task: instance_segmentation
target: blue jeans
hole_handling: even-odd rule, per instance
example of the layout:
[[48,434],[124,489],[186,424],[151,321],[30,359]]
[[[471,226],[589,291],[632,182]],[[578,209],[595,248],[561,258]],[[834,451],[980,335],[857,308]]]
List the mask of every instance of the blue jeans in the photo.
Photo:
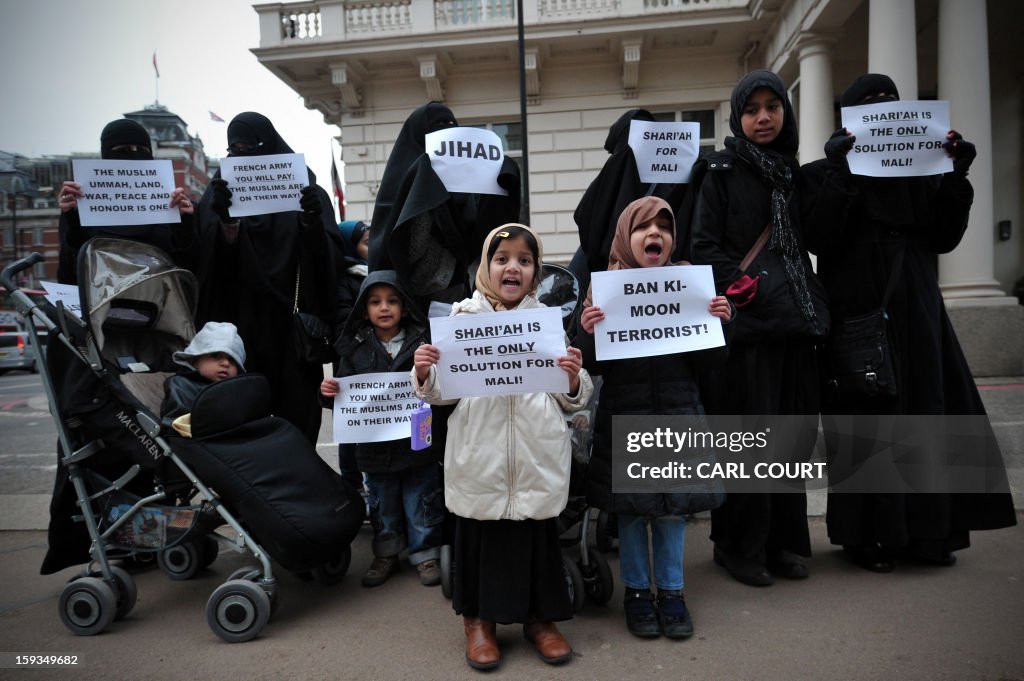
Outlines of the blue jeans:
[[372,544],[374,555],[378,557],[397,556],[403,549],[408,549],[410,562],[415,565],[430,559],[438,559],[443,538],[444,505],[440,466],[434,462],[396,473],[366,473],[365,478],[370,508],[370,517],[375,532]]
[[622,583],[628,588],[643,590],[650,588],[650,567],[648,544],[648,522],[651,528],[651,542],[653,546],[654,580],[658,590],[681,590],[683,586],[683,556],[685,536],[685,519],[681,516],[667,516],[648,519],[644,517],[618,514],[620,569]]

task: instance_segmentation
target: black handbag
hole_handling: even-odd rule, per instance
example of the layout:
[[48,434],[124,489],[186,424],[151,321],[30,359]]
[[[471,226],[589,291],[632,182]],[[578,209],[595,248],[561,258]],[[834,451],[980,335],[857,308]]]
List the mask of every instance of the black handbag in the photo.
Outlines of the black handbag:
[[887,329],[888,315],[886,309],[899,276],[904,253],[901,248],[890,274],[881,307],[869,313],[847,318],[834,325],[826,346],[827,386],[837,396],[892,397],[898,395],[898,381]]
[[301,269],[299,267],[296,274],[295,296],[293,306],[293,331],[295,349],[300,362],[315,364],[324,364],[332,362],[335,356],[330,340],[331,330],[327,323],[312,313],[301,312],[298,307]]

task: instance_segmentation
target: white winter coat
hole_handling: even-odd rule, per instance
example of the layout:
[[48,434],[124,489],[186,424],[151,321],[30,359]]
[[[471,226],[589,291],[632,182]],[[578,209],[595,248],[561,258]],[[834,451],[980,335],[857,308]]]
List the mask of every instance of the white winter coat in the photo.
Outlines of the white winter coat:
[[[557,516],[566,505],[569,487],[571,444],[565,413],[581,409],[592,395],[593,385],[587,372],[581,369],[578,395],[544,393],[462,398],[448,421],[448,432],[444,458],[446,507],[458,516],[480,520],[502,520],[546,519]],[[427,380],[419,385],[413,369],[412,378],[418,397],[432,404],[452,404],[453,400],[442,400],[436,378],[436,368],[432,367]],[[452,315],[494,312],[493,308],[481,293],[475,291],[474,296],[453,305]],[[531,295],[523,299],[517,309],[544,307]]]

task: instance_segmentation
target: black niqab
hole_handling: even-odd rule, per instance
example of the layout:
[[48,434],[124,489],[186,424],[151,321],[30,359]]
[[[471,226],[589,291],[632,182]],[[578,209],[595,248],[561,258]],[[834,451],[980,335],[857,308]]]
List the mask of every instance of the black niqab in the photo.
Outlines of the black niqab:
[[[134,120],[126,119],[118,119],[107,124],[101,133],[101,158],[112,160],[152,160],[152,144],[149,134],[143,126]],[[141,148],[135,151],[115,150],[114,147],[122,145],[134,145]]]
[[[850,107],[868,103],[876,103],[880,101],[892,101],[899,100],[899,92],[894,82],[888,75],[869,73],[861,76],[854,80],[841,95],[840,102],[841,107]],[[886,97],[877,97],[881,94]]]
[[[254,112],[243,112],[234,117],[228,125],[227,134],[229,148],[236,143],[242,143],[258,146],[258,153],[250,153],[245,155],[258,155],[289,154],[294,152],[278,133],[269,119],[261,114]],[[243,155],[231,152],[232,156]]]

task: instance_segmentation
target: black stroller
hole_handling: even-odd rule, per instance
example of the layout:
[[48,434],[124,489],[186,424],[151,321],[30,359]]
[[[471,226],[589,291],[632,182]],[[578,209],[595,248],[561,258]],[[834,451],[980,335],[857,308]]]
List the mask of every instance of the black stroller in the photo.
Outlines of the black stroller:
[[[195,278],[157,248],[136,242],[95,238],[81,250],[79,260],[81,319],[62,306],[40,306],[14,284],[15,274],[43,260],[38,253],[10,265],[0,276],[16,309],[25,318],[58,433],[60,453],[51,510],[48,552],[40,572],[47,574],[85,562],[86,569],[66,583],[59,600],[59,617],[77,635],[95,635],[132,611],[137,591],[130,573],[111,559],[153,556],[171,578],[186,580],[215,559],[220,546],[255,556],[261,566],[238,570],[210,596],[206,609],[209,626],[223,639],[237,643],[257,636],[276,609],[278,588],[269,558],[292,570],[319,572],[322,581],[334,581],[348,569],[351,542],[363,519],[364,507],[358,494],[347,488],[292,425],[268,415],[268,389],[262,376],[247,375],[212,385],[199,396],[192,414],[192,438],[166,437],[158,416],[171,353],[184,347],[194,334]],[[45,358],[39,350],[36,322],[49,331]],[[240,449],[248,453],[248,462],[238,463]]]
[[[590,547],[588,541],[591,511],[583,494],[583,481],[589,456],[589,440],[584,433],[573,433],[584,437],[580,447],[574,446],[568,504],[558,518],[561,546],[569,552],[562,557],[566,585],[574,612],[580,612],[588,597],[596,604],[604,604],[611,598],[614,587],[612,572],[604,555]],[[546,306],[561,308],[564,328],[568,331],[578,322],[583,294],[578,280],[572,272],[562,266],[544,263],[542,267],[542,277],[537,290],[538,300]],[[454,568],[453,546],[445,545],[441,547],[440,564],[443,594],[451,599]]]

